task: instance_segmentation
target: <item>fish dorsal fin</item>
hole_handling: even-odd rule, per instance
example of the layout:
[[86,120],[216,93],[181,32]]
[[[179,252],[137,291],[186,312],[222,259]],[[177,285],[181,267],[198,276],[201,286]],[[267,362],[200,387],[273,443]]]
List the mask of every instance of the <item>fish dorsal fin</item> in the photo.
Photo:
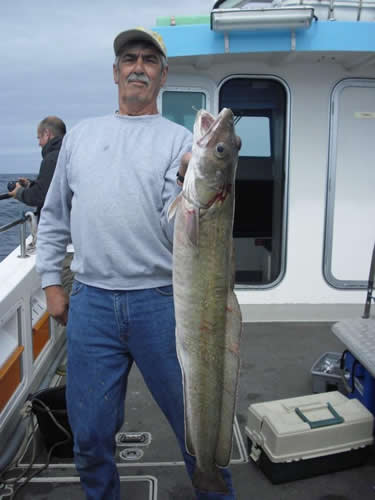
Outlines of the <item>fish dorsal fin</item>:
[[168,220],[169,222],[176,214],[177,208],[182,198],[182,193],[179,193],[172,203],[170,205],[167,212]]

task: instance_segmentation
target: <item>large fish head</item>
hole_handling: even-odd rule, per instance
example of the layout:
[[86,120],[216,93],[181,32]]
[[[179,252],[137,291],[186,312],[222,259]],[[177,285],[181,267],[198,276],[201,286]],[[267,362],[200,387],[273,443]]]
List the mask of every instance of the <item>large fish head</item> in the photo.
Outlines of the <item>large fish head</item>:
[[209,207],[217,199],[224,199],[231,192],[234,181],[240,145],[240,139],[235,135],[234,122],[234,115],[230,109],[224,108],[216,118],[204,110],[198,111],[194,126],[192,157],[185,179],[184,187],[188,192],[190,198],[198,205],[202,207]]

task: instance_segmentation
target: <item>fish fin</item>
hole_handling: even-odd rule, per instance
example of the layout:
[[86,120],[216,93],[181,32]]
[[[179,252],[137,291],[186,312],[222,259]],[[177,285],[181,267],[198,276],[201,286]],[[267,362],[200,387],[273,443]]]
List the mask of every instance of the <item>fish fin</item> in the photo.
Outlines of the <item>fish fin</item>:
[[228,488],[220,472],[220,469],[215,466],[211,471],[202,471],[197,464],[193,476],[193,486],[201,492],[213,492],[225,494],[229,493]]
[[[195,456],[193,444],[192,440],[191,431],[189,427],[189,422],[188,415],[190,410],[189,405],[189,400],[187,397],[187,382],[185,373],[184,369],[183,358],[184,357],[182,352],[177,345],[176,347],[178,360],[180,366],[182,377],[183,388],[184,408],[184,414],[185,436],[185,444],[186,450],[190,455]],[[177,338],[177,331],[176,336]]]
[[178,206],[181,200],[182,195],[180,192],[170,205],[167,212],[168,220],[169,221],[175,216],[177,209]]
[[[194,449],[193,447],[191,435],[190,431],[189,431],[186,426],[185,431],[185,444],[187,453],[192,456],[195,457]],[[187,424],[187,420],[185,419],[186,424]]]
[[226,467],[229,463],[231,456],[232,448],[233,430],[238,382],[240,362],[239,351],[242,318],[238,302],[234,292],[230,289],[228,296],[226,326],[226,335],[225,346],[226,348],[223,387],[224,386],[221,412],[221,416],[215,458],[216,464],[222,467]]
[[194,207],[186,210],[185,214],[186,220],[186,229],[189,240],[194,247],[198,247],[199,243],[199,217],[200,219],[199,209]]
[[189,406],[189,397],[188,399],[186,395],[187,393],[184,373],[183,371],[184,389],[184,412],[185,434],[185,444],[187,453],[191,455],[191,456],[195,456],[195,454],[191,429],[189,425],[190,420],[187,415],[191,414],[191,410]]

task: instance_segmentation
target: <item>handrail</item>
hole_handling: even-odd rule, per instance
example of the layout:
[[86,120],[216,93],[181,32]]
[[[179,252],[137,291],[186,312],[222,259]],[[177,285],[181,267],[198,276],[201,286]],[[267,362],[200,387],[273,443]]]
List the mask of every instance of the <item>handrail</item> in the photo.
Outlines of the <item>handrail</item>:
[[[21,254],[18,256],[21,258],[25,258],[29,256],[26,252],[26,222],[28,221],[32,222],[34,214],[30,213],[26,213],[24,212],[21,218],[4,225],[0,227],[0,233],[4,232],[8,230],[17,225],[20,225],[20,246]],[[12,196],[8,193],[2,193],[0,196],[0,200],[8,199]],[[35,243],[34,240],[34,235],[33,238],[33,243]]]
[[11,222],[7,224],[0,227],[0,233],[4,232],[8,230],[17,225],[20,225],[20,248],[21,252],[19,256],[21,258],[25,258],[29,257],[26,252],[26,223],[31,217],[28,215],[24,214],[21,218]]
[[4,232],[17,225],[26,222],[28,218],[24,216],[23,217],[5,225],[1,226],[0,227],[0,233],[3,232]]
[[364,312],[362,318],[367,319],[369,318],[370,314],[371,305],[371,301],[375,299],[373,295],[374,282],[375,276],[375,245],[374,245],[370,267],[369,277],[368,281],[367,294],[364,310]]

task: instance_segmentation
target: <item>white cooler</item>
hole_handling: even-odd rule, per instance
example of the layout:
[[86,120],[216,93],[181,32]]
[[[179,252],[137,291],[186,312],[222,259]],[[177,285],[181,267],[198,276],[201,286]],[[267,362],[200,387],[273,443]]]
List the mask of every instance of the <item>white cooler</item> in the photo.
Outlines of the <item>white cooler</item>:
[[256,462],[270,480],[275,484],[287,481],[309,477],[319,474],[331,472],[363,464],[368,457],[373,441],[373,415],[357,399],[350,399],[337,391],[249,405],[247,425],[245,431],[248,438],[249,457]]

